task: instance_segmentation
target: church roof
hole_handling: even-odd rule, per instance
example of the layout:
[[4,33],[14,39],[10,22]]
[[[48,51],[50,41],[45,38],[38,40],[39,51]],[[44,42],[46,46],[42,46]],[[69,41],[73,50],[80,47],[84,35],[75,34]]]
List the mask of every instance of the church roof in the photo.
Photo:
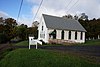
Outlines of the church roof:
[[43,14],[43,16],[45,23],[47,27],[47,28],[54,29],[67,30],[73,30],[78,31],[82,31],[86,32],[86,31],[82,25],[76,20],[74,19],[66,18],[66,19],[62,17],[58,17],[49,15]]

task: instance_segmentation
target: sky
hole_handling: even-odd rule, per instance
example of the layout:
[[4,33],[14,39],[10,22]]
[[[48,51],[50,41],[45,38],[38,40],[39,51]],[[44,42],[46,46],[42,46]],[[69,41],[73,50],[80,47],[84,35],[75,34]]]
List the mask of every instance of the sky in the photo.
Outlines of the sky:
[[[35,20],[40,21],[42,14],[54,15],[55,16],[60,16],[60,17],[65,15],[68,14],[77,15],[75,14],[80,15],[81,13],[85,13],[90,19],[95,18],[100,18],[100,0],[43,0],[43,2],[39,11],[35,19],[34,21],[34,14],[35,15],[41,1],[42,0],[23,0],[23,3],[21,11],[19,18],[19,20],[18,20],[20,24],[25,24],[29,26],[29,27],[32,26],[32,22],[35,21]],[[0,16],[9,17],[11,17],[15,19],[17,18],[19,9],[21,2],[21,0],[0,0]]]

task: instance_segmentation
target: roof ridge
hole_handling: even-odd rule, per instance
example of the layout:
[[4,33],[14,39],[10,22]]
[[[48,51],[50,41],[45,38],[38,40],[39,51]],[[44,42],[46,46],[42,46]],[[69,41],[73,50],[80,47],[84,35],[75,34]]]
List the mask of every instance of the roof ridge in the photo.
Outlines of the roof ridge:
[[62,17],[51,15],[45,14],[41,14],[44,15],[53,17],[62,18]]
[[62,17],[51,15],[46,14],[42,14],[43,16],[47,16],[54,17],[66,20],[73,20],[77,21],[77,20],[69,18],[66,18],[66,19]]

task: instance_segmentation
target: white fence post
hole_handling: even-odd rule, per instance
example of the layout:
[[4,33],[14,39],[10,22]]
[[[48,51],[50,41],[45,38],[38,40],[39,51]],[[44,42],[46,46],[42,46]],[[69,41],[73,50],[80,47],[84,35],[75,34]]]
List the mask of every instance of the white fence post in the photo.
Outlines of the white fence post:
[[37,43],[36,45],[36,50],[37,48]]
[[30,43],[29,45],[29,50],[30,48]]

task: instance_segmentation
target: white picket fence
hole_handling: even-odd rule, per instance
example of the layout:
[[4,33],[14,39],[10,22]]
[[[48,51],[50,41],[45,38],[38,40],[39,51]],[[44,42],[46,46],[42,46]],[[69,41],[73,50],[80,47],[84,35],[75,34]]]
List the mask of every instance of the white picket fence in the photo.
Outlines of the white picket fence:
[[37,39],[34,39],[34,37],[29,37],[29,50],[31,46],[32,45],[36,45],[36,50],[37,48],[37,44],[41,44],[42,46],[42,42]]

